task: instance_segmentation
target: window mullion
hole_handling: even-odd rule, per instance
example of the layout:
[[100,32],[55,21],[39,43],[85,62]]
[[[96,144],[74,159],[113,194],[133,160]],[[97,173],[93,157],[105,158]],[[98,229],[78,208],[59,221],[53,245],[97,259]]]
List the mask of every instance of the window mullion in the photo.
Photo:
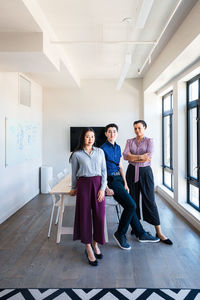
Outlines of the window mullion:
[[[170,92],[162,97],[162,168],[163,184],[168,188],[173,191],[173,158],[172,160],[173,148],[172,150],[173,144],[172,140],[173,134],[173,105],[172,101],[173,101],[172,91],[170,91]],[[165,148],[167,145],[167,149]]]
[[[187,202],[195,208],[200,211],[200,153],[200,74],[187,82]],[[190,85],[194,83],[197,80],[197,85],[190,88]],[[198,168],[196,173],[192,171],[194,166]],[[197,153],[194,158],[192,154],[196,153],[194,147],[198,147],[196,148]],[[195,111],[196,122],[195,123],[194,116],[194,109]],[[192,95],[197,95],[198,99],[197,99]],[[198,87],[198,91],[193,89]],[[190,95],[190,90],[192,91]],[[194,131],[194,136],[193,134]]]

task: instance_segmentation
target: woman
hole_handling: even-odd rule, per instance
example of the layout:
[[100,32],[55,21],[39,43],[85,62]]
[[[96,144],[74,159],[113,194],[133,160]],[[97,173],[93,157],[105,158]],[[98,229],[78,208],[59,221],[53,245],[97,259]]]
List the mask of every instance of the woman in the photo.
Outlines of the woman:
[[[75,149],[70,158],[72,165],[72,188],[70,192],[72,196],[76,195],[76,204],[73,240],[79,240],[86,245],[85,253],[89,264],[96,267],[98,263],[96,258],[100,259],[104,258],[98,246],[98,242],[103,245],[105,243],[104,230],[105,206],[105,190],[107,183],[107,176],[105,159],[103,150],[99,148],[94,147],[95,139],[95,131],[91,128],[84,128],[81,133],[78,147]],[[93,234],[91,233],[93,228]]]
[[140,219],[140,214],[139,201],[140,191],[142,194],[142,204],[143,216],[144,220],[151,224],[155,226],[156,234],[160,241],[166,243],[164,244],[173,245],[172,241],[163,234],[161,229],[159,216],[154,194],[154,182],[153,175],[151,167],[151,160],[153,149],[153,140],[144,136],[145,130],[147,126],[146,122],[142,120],[134,121],[134,130],[137,137],[132,139],[127,140],[126,146],[123,155],[124,159],[128,160],[129,164],[126,175],[127,182],[130,190],[131,195],[137,204],[137,214]]

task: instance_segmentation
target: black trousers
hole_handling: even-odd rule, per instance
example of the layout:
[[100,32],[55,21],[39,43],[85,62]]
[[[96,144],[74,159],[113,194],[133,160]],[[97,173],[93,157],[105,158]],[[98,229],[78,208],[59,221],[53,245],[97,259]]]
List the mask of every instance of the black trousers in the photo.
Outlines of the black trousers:
[[134,181],[135,175],[135,168],[133,165],[129,164],[126,174],[126,178],[127,182],[130,192],[130,194],[135,201],[137,205],[137,214],[139,219],[141,219],[141,216],[139,204],[140,192],[142,195],[142,203],[143,219],[147,222],[153,225],[160,225],[160,221],[157,206],[155,201],[154,188],[154,181],[153,174],[152,170],[150,166],[144,167],[140,167],[139,170],[139,181],[135,183]]
[[128,229],[130,222],[136,236],[139,237],[145,232],[138,218],[136,211],[136,204],[130,194],[126,191],[124,187],[124,183],[122,178],[119,174],[119,176],[108,176],[108,187],[112,189],[114,192],[114,197],[117,202],[124,208],[119,222],[118,230],[117,230],[119,234],[124,235],[125,235]]

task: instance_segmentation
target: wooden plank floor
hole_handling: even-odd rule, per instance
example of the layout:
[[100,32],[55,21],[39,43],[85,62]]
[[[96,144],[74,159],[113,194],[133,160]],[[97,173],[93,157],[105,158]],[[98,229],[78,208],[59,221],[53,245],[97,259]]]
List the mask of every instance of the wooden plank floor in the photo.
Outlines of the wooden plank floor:
[[[114,207],[107,208],[109,243],[102,247],[104,258],[95,269],[87,264],[84,254],[84,247],[79,241],[73,242],[71,234],[63,236],[60,245],[56,244],[56,225],[52,225],[51,238],[47,238],[48,227],[52,205],[51,198],[47,195],[39,195],[31,201],[6,221],[0,225],[0,288],[99,288],[126,287],[133,288],[200,288],[200,236],[186,221],[169,207],[166,203],[156,196],[164,233],[173,240],[174,246],[168,246],[162,243],[151,244],[147,243],[139,243],[128,231],[127,238],[132,247],[131,251],[121,250],[116,244],[112,236],[117,227],[117,219]],[[64,225],[69,226],[73,225],[74,208],[65,209],[64,220]],[[154,234],[154,228],[145,222],[144,228]]]

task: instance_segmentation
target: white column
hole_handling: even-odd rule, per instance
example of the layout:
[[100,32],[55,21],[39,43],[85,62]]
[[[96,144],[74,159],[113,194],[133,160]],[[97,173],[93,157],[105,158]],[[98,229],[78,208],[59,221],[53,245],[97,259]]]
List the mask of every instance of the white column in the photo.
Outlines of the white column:
[[187,188],[186,190],[187,158],[187,133],[186,110],[186,83],[181,81],[178,82],[174,82],[173,89],[173,125],[174,123],[173,130],[173,156],[174,178],[174,201],[178,203],[186,203]]

